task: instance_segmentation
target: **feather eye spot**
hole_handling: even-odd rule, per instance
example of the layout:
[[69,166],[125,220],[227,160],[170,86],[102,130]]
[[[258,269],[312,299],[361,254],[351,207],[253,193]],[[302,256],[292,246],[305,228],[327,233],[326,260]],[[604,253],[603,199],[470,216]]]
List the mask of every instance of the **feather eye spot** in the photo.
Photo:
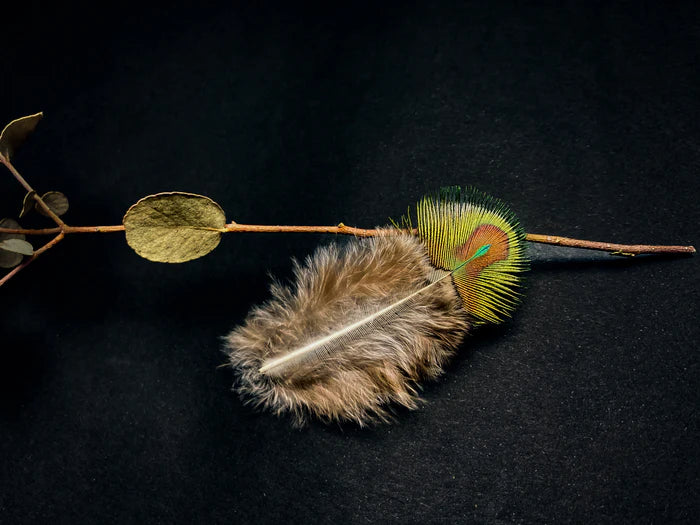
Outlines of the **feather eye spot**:
[[460,245],[455,248],[455,254],[458,259],[467,260],[475,256],[480,249],[485,245],[490,245],[488,251],[483,255],[474,259],[468,266],[474,265],[475,266],[486,267],[496,261],[507,259],[509,252],[509,247],[508,236],[506,232],[493,224],[484,224],[477,227],[469,237],[466,242]]

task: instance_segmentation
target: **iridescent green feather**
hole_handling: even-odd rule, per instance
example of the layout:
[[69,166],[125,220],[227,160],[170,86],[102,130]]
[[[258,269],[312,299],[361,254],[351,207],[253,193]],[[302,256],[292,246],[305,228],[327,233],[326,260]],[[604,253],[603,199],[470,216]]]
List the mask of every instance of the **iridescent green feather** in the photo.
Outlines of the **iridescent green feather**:
[[528,263],[525,251],[525,235],[515,216],[503,202],[473,188],[448,187],[443,189],[436,195],[424,197],[417,205],[418,234],[425,244],[432,264],[450,272],[469,259],[468,264],[454,272],[453,279],[465,307],[475,323],[499,323],[510,315],[521,299],[518,290],[521,279],[520,274],[527,269]]

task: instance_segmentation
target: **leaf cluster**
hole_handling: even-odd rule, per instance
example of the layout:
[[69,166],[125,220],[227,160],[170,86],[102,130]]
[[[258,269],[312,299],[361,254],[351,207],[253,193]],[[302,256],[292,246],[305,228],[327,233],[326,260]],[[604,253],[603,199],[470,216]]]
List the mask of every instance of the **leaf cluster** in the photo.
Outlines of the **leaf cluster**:
[[[16,119],[7,124],[0,134],[0,156],[4,162],[9,163],[15,153],[25,141],[29,134],[33,132],[42,117],[42,112]],[[34,190],[29,190],[24,198],[18,218],[23,218],[32,211],[36,211],[45,216],[50,216],[45,208],[49,209],[57,216],[63,215],[68,211],[69,205],[68,200],[63,193],[56,191],[47,192],[40,198]],[[27,241],[24,234],[16,233],[0,233],[0,268],[11,268],[21,263],[24,256],[31,256],[35,253],[32,244]],[[0,221],[0,228],[15,229],[22,229],[21,225],[16,221],[10,218],[5,218]],[[42,200],[45,206],[38,205]]]

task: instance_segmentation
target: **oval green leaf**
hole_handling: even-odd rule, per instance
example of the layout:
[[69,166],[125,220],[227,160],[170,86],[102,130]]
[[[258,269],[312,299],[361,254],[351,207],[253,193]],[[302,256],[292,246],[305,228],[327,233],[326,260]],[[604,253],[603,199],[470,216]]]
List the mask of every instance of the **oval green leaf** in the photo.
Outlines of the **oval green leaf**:
[[33,248],[31,244],[25,240],[19,239],[9,239],[0,241],[0,250],[11,252],[23,255],[33,255]]
[[[17,265],[21,262],[23,257],[21,254],[4,250],[0,250],[0,268],[11,268]],[[1,220],[0,221],[0,228],[5,228],[18,229],[22,227],[13,219],[6,218]],[[16,239],[25,240],[25,234],[18,234],[0,233],[0,242],[10,239]]]
[[169,192],[148,196],[140,200],[129,209],[123,219],[127,243],[141,256],[149,260],[157,262],[179,263],[203,257],[219,245],[221,233],[225,227],[226,221],[224,212],[216,202],[204,196],[180,192]]
[[23,255],[16,253],[3,250],[0,250],[0,268],[12,268],[18,265],[23,259]]
[[12,157],[17,149],[24,143],[28,135],[32,133],[43,116],[42,112],[16,119],[7,124],[0,134],[0,153],[8,159]]
[[[63,193],[56,191],[51,191],[44,194],[41,198],[51,211],[52,211],[58,216],[65,214],[69,208],[69,203],[67,198]],[[43,215],[48,216],[45,210],[40,206],[36,206],[37,211]]]

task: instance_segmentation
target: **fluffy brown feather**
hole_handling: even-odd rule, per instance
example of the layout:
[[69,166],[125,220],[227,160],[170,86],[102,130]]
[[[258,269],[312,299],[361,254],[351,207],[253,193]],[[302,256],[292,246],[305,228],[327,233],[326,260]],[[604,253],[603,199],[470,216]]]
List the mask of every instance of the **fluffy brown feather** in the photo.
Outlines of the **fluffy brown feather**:
[[272,299],[251,311],[243,325],[233,330],[226,338],[227,353],[237,376],[235,390],[250,404],[280,414],[290,413],[297,425],[303,425],[310,416],[329,422],[353,421],[361,425],[389,418],[388,406],[393,403],[412,409],[417,407],[417,382],[441,375],[443,364],[455,351],[468,329],[467,315],[449,277],[417,295],[410,308],[402,310],[388,323],[348,342],[325,359],[302,363],[281,377],[275,377],[259,372],[263,363],[327,335],[428,285],[432,269],[422,243],[411,235],[391,235],[351,241],[341,248],[334,244],[320,248],[302,265],[294,261],[295,282],[288,287],[275,282],[271,286]]

